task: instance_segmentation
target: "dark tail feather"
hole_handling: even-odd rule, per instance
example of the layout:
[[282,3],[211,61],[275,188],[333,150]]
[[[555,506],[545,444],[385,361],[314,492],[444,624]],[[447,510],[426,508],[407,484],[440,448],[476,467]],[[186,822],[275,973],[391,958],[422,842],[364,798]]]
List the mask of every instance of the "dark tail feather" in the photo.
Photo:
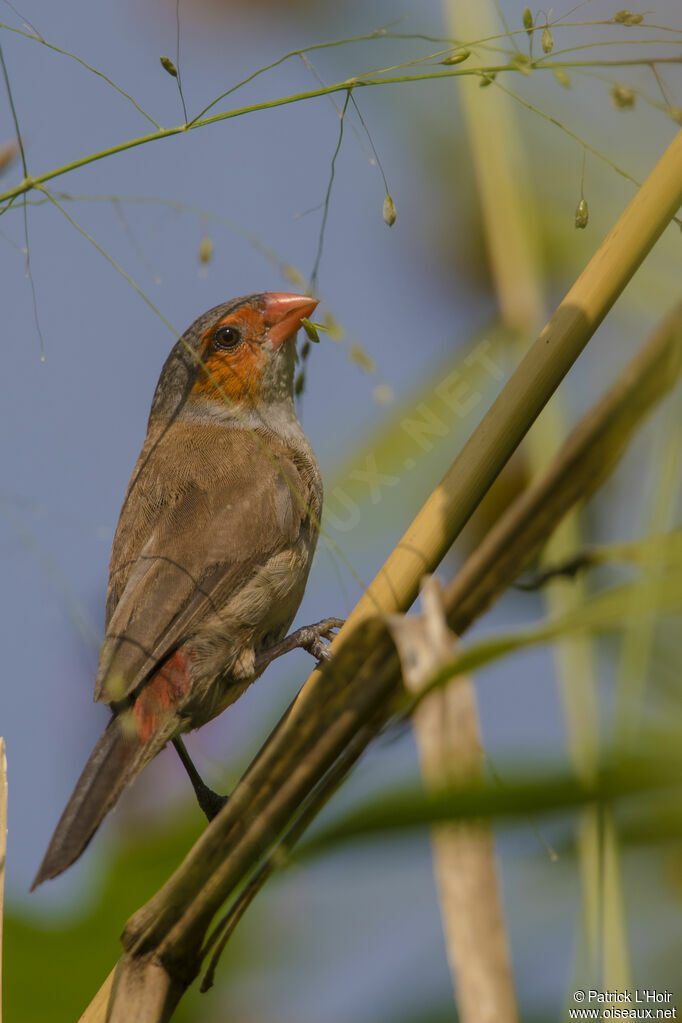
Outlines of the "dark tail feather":
[[106,814],[112,809],[125,788],[153,755],[148,743],[142,743],[135,734],[129,734],[120,717],[114,717],[109,723],[90,756],[56,828],[31,888],[33,890],[44,881],[58,876],[83,853]]

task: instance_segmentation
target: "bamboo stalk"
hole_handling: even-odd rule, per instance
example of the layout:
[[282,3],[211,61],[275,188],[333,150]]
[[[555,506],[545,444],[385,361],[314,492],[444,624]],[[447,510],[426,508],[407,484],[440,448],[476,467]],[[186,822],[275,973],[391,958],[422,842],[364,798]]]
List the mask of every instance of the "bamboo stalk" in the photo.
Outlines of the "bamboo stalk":
[[[442,556],[496,475],[666,225],[682,201],[682,132],[679,133],[612,230],[417,518],[335,642],[335,658],[323,672],[314,672],[224,807],[166,884],[130,921],[124,935],[123,969],[134,969],[141,956],[153,955],[153,961],[189,983],[200,967],[202,941],[213,915],[228,895],[262,857],[310,791],[365,723],[395,695],[400,677],[399,663],[383,623],[369,619],[372,609],[405,610],[412,601],[421,576]],[[461,612],[449,605],[450,623],[458,633],[463,628]],[[498,586],[506,586],[516,573],[519,563],[506,562],[510,577],[497,576]],[[568,504],[577,497],[565,477],[563,494]],[[558,518],[544,521],[545,537],[550,534]],[[529,530],[536,525],[531,516]]]

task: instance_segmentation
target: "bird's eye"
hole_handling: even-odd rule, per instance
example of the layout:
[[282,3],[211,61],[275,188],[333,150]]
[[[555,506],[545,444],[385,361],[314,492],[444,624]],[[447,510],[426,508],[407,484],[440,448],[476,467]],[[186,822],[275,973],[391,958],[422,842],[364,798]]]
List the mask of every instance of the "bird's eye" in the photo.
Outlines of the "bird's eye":
[[237,348],[242,341],[242,337],[240,331],[234,327],[226,326],[221,326],[215,332],[213,338],[215,348],[219,350],[229,351]]

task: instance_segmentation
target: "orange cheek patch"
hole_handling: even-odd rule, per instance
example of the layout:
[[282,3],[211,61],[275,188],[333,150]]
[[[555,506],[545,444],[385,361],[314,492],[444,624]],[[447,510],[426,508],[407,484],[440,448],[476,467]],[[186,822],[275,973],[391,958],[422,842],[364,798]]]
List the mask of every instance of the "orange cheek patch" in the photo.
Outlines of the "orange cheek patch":
[[143,688],[132,707],[138,737],[141,742],[146,742],[162,724],[165,718],[175,710],[190,690],[192,682],[189,657],[180,647],[156,673]]
[[262,326],[262,315],[248,306],[214,324],[204,333],[200,350],[203,363],[191,393],[198,398],[219,399],[223,396],[231,402],[242,403],[256,398],[265,361],[265,354],[259,346],[244,340],[234,351],[216,351],[213,346],[213,334],[219,326],[227,325],[237,327],[246,338],[256,336]]
[[194,394],[219,400],[221,395],[236,403],[255,398],[259,388],[264,359],[260,352],[254,352],[247,343],[242,343],[235,352],[216,352],[204,361],[206,370],[202,371],[192,390]]

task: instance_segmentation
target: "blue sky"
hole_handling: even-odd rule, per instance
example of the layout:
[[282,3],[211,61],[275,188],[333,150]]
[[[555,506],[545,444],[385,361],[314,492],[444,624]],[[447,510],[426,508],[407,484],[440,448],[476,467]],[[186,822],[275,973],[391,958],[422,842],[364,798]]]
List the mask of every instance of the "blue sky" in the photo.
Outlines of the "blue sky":
[[[25,275],[23,218],[12,209],[0,221],[4,372],[0,376],[2,611],[0,633],[4,664],[0,730],[7,740],[10,778],[9,894],[31,914],[73,912],[106,870],[108,835],[149,811],[150,821],[179,805],[188,786],[168,750],[144,775],[78,866],[29,900],[26,891],[70,789],[108,715],[90,699],[103,617],[109,549],[127,479],[142,442],[151,395],[174,334],[138,292],[58,208],[47,202],[28,209],[31,264],[46,359],[42,363],[30,287]],[[387,411],[374,394],[380,384],[401,399],[453,355],[495,312],[490,290],[473,264],[473,194],[455,94],[441,85],[357,90],[358,102],[387,175],[399,216],[390,230],[382,221],[383,182],[356,116],[337,160],[318,294],[347,332],[342,343],[325,338],[312,353],[301,415],[327,479]],[[339,117],[331,102],[323,98],[235,119],[128,151],[54,179],[52,193],[121,198],[63,201],[64,208],[181,333],[207,307],[252,291],[296,290],[247,234],[307,275],[312,268]],[[315,1021],[331,955],[344,963],[328,989],[337,992],[325,1023],[357,1019],[359,1004],[379,1004],[405,962],[422,978],[413,990],[449,991],[427,840],[405,846],[387,871],[371,855],[337,858],[282,883],[260,916],[276,922],[303,904],[302,942],[324,932],[319,983],[307,991],[276,975],[270,994],[290,985],[291,1018]],[[205,4],[183,14],[182,77],[191,114],[248,74],[289,50],[319,41],[371,32],[407,13],[388,0],[375,3],[244,9],[235,5],[225,14]],[[72,60],[12,33],[1,32],[3,48],[25,143],[29,173],[36,174],[152,128],[124,97]],[[141,11],[131,3],[26,0],[22,12],[46,39],[73,52],[110,76],[166,126],[182,120],[175,83],[158,64],[160,54],[175,55],[174,5],[157,2]],[[571,223],[580,185],[582,149],[524,112],[521,119],[531,159],[529,189],[544,220],[547,309],[559,298],[634,189],[594,159],[586,165],[592,223],[578,238]],[[553,999],[567,982],[576,881],[568,865],[552,880],[532,835],[506,841],[504,867],[521,974],[530,977],[541,931],[552,929],[537,996]],[[544,754],[562,742],[562,723],[548,655],[540,651],[486,674],[480,693],[485,737],[499,754],[522,750],[530,740]],[[614,112],[600,83],[584,82],[569,96],[555,81],[541,88],[522,80],[519,88],[642,178],[673,133],[669,121],[654,111]],[[601,330],[591,362],[577,367],[565,390],[572,418],[599,390],[676,295],[670,237],[644,268],[643,284]],[[310,666],[298,653],[273,668],[241,704],[189,742],[208,775],[246,763]],[[368,582],[409,521],[409,515],[455,453],[444,445],[424,467],[417,486],[409,475],[357,529],[336,538],[355,573]],[[298,622],[346,612],[358,589],[348,571],[321,548]],[[310,55],[326,83],[402,58],[416,44],[382,39]],[[296,57],[225,102],[247,104],[316,87],[313,72]],[[372,754],[355,783],[355,792],[415,768],[408,736]],[[636,507],[627,507],[628,477],[619,476],[592,519],[597,535],[610,526],[624,535],[636,528]],[[443,34],[442,5],[431,0],[414,8],[399,30]],[[514,622],[542,613],[539,601],[524,598],[506,600],[492,621]],[[350,888],[352,897],[335,949],[327,934]],[[661,24],[679,25],[679,8],[670,0],[656,11]],[[525,899],[553,887],[558,896],[551,910]],[[5,101],[0,104],[0,144],[13,136]],[[206,267],[198,261],[199,241],[209,235],[214,255]],[[372,946],[372,968],[350,937],[360,932]],[[356,343],[377,367],[370,373],[350,357]],[[359,981],[352,991],[337,982],[348,969]],[[0,178],[2,189],[21,176],[16,165]],[[593,4],[588,17],[611,16],[606,4]],[[0,18],[19,28],[22,22],[7,6]],[[521,7],[507,2],[507,15],[518,22]],[[401,934],[402,912],[415,928]],[[258,999],[245,978],[244,999]],[[633,470],[647,457],[641,442]]]

